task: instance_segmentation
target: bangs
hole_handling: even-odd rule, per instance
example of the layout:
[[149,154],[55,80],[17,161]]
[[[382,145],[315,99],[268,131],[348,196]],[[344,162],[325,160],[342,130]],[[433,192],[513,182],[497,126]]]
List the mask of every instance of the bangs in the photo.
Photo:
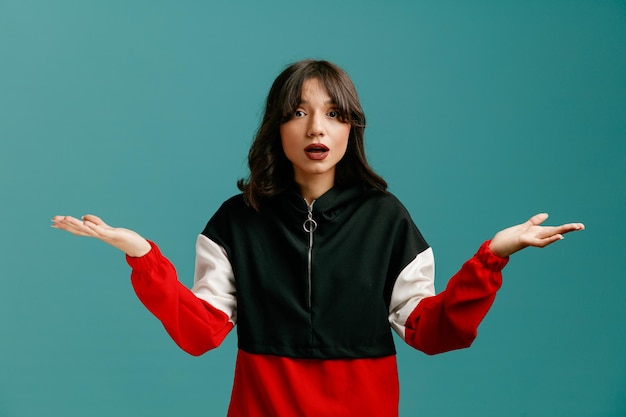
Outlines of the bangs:
[[324,88],[336,107],[341,120],[354,126],[365,127],[365,119],[354,85],[345,72],[326,61],[318,61],[297,69],[286,79],[277,103],[282,103],[282,118],[281,123],[288,121],[301,103],[302,95],[302,88],[305,81],[316,78]]

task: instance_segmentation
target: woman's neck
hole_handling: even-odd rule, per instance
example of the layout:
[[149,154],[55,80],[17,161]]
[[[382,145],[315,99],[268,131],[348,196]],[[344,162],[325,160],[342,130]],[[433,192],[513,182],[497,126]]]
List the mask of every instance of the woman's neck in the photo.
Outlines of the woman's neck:
[[298,185],[301,195],[304,199],[309,205],[315,200],[321,196],[329,190],[334,186],[334,178],[329,181],[328,179],[319,181],[312,180],[304,181],[299,181],[296,178],[296,184]]

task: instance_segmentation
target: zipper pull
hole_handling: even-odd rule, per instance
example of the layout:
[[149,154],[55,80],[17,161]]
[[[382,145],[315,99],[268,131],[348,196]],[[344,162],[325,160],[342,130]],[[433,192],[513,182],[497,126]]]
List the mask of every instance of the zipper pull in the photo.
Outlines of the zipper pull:
[[317,227],[317,223],[313,218],[313,213],[312,213],[314,201],[309,205],[307,203],[307,209],[308,213],[307,218],[304,222],[303,225],[304,232],[311,233],[315,231]]

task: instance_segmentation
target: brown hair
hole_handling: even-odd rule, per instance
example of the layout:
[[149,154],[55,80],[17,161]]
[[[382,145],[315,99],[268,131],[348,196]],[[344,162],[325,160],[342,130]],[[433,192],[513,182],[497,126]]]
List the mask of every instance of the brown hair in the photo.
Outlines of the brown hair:
[[384,179],[375,173],[367,162],[364,147],[364,131],[366,123],[356,90],[349,76],[339,67],[327,61],[305,60],[290,64],[275,80],[267,97],[264,115],[249,152],[248,159],[250,174],[247,181],[240,179],[237,184],[247,203],[258,210],[262,199],[279,194],[292,185],[294,180],[293,166],[284,154],[280,134],[280,125],[290,119],[300,103],[302,86],[306,80],[317,79],[325,88],[327,92],[336,105],[341,119],[351,125],[346,154],[337,165],[336,170],[335,185],[343,186],[364,183],[382,191],[386,191],[387,184]]

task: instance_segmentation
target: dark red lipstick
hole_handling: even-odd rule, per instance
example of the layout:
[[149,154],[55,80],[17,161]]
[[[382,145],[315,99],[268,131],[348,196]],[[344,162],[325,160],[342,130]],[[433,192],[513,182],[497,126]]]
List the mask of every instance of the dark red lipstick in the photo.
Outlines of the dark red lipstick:
[[325,145],[318,143],[308,145],[304,150],[306,154],[309,159],[316,160],[322,160],[328,156],[329,148]]

